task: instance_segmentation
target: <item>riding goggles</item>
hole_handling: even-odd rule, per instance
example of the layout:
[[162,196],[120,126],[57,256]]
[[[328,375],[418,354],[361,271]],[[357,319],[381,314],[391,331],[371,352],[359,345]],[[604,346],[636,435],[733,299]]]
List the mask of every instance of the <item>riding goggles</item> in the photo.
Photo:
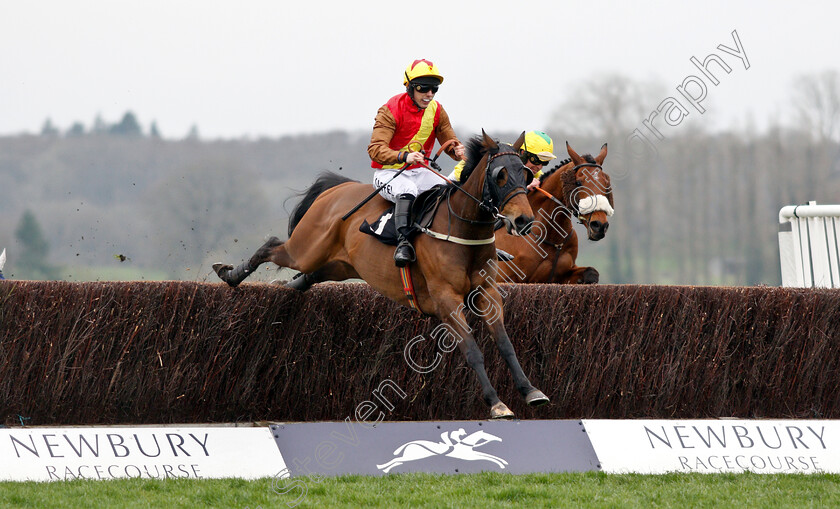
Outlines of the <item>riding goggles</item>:
[[545,166],[549,164],[549,161],[544,161],[534,154],[527,152],[525,152],[522,156],[523,163],[530,162],[535,165],[541,166]]
[[421,93],[426,93],[430,91],[434,92],[432,93],[437,93],[439,86],[435,85],[425,85],[415,84],[417,85],[413,85],[414,90],[415,90]]

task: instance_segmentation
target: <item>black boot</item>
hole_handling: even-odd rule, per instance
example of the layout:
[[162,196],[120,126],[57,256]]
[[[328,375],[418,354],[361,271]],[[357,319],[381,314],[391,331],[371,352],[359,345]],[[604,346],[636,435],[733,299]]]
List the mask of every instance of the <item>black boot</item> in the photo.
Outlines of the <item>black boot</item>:
[[404,194],[399,197],[395,204],[395,211],[394,216],[395,226],[399,235],[399,243],[396,249],[394,256],[395,263],[397,267],[403,267],[416,260],[414,249],[408,239],[411,229],[411,206],[415,197],[409,194]]

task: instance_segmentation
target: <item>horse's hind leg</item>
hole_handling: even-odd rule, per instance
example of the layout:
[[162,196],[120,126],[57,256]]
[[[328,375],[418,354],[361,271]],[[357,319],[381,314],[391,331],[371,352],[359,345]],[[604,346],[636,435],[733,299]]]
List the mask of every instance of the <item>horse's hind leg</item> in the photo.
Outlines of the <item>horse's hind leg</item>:
[[346,263],[338,261],[327,263],[327,264],[312,273],[301,273],[295,276],[292,281],[288,282],[285,286],[291,288],[301,291],[305,291],[315,284],[327,281],[341,281],[352,278],[360,277],[353,267]]
[[248,261],[244,262],[235,268],[231,265],[219,263],[214,264],[213,268],[217,275],[225,282],[234,287],[239,284],[259,267],[263,263],[270,260],[281,266],[288,266],[288,264],[278,263],[278,261],[283,262],[289,256],[284,252],[283,245],[284,243],[276,237],[270,237],[256,252]]

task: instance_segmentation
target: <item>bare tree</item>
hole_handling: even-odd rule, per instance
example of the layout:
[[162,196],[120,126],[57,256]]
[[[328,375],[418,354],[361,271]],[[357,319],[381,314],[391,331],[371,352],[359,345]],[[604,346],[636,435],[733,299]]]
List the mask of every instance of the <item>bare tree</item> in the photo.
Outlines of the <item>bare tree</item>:
[[806,129],[819,141],[835,140],[840,133],[840,73],[836,70],[828,70],[823,72],[801,75],[794,80],[794,94],[793,102],[799,122]]
[[[647,184],[655,167],[634,161],[627,153],[626,140],[636,127],[650,114],[664,95],[661,85],[640,82],[619,74],[601,74],[580,82],[572,89],[565,100],[552,116],[549,131],[556,136],[561,135],[560,139],[579,139],[583,137],[609,142],[609,171],[613,177],[612,184],[616,191],[617,209],[610,235],[604,242],[609,253],[609,267],[604,275],[609,282],[623,283],[636,280],[636,268],[637,252],[649,249],[649,238],[638,234],[640,229],[647,228],[648,224],[640,224],[647,216],[643,213],[650,206],[651,190]],[[560,156],[564,150],[561,144],[557,149]]]
[[569,132],[590,137],[606,137],[618,140],[627,137],[640,122],[644,119],[663,97],[662,87],[658,84],[641,82],[620,74],[601,74],[579,83],[575,86],[561,105],[552,115],[550,125],[559,132]]
[[266,229],[267,199],[259,183],[252,174],[239,168],[235,164],[216,161],[208,161],[176,172],[153,188],[145,203],[149,219],[151,219],[158,234],[156,240],[165,249],[161,253],[161,266],[175,272],[200,262],[209,251],[217,247],[225,240],[241,237],[264,234]]

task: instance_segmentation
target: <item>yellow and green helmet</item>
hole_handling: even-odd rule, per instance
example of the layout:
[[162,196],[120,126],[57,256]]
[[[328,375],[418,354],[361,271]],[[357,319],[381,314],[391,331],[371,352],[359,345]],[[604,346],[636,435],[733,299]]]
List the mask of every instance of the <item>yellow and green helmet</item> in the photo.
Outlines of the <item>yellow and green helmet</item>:
[[542,161],[547,162],[557,157],[553,153],[554,147],[553,140],[544,132],[535,130],[526,133],[524,142],[521,148],[528,154],[532,154],[536,156]]

